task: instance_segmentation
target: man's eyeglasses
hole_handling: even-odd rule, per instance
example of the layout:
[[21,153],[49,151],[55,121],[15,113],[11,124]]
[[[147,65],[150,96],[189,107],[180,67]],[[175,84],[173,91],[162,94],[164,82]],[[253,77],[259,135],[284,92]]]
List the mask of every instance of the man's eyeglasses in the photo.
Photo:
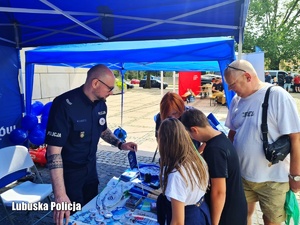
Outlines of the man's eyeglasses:
[[114,91],[112,90],[116,87],[111,87],[109,86],[105,83],[99,79],[98,78],[94,78],[96,79],[103,84],[109,89],[109,92]]
[[242,74],[237,75],[235,80],[231,83],[230,84],[226,81],[228,85],[228,89],[231,90],[234,88],[239,78],[243,76],[240,75],[244,75],[244,73]]
[[229,68],[239,71],[241,71],[246,73],[246,71],[242,69],[228,65],[227,68]]

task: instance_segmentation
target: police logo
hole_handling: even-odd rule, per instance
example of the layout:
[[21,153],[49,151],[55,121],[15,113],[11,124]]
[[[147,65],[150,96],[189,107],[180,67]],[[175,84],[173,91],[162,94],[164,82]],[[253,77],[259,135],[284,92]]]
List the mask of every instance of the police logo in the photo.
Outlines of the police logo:
[[104,125],[106,121],[105,122],[105,118],[101,118],[99,119],[99,123],[102,127]]
[[80,133],[80,138],[84,138],[85,134],[85,132],[83,131],[81,132]]
[[99,114],[97,115],[105,115],[106,113],[106,111],[102,111],[97,113]]

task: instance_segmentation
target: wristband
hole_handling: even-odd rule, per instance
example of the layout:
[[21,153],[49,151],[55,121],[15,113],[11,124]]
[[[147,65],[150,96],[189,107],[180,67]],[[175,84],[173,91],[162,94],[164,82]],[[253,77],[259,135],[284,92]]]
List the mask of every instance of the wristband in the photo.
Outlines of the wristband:
[[119,142],[118,147],[119,150],[122,150],[121,147],[124,142],[120,141],[122,142]]

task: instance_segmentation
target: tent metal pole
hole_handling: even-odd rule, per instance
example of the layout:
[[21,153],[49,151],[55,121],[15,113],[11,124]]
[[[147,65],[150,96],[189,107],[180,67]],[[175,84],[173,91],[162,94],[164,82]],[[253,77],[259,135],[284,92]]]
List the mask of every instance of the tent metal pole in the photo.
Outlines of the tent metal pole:
[[175,75],[175,71],[173,71],[173,91],[175,94],[175,88],[176,82]]
[[239,30],[239,36],[238,51],[238,60],[240,60],[242,56],[242,50],[243,42],[242,31],[242,27],[240,27]]
[[126,71],[123,69],[121,69],[120,72],[121,72],[122,82],[121,98],[121,129],[123,126],[123,122],[124,106],[124,76]]
[[16,47],[18,50],[18,57],[19,63],[18,68],[19,66],[18,75],[18,82],[20,90],[20,92],[22,99],[22,116],[26,115],[25,114],[25,104],[24,87],[24,81],[22,71],[21,61],[20,50],[20,42],[18,28],[18,24],[16,23],[14,23],[15,39]]
[[242,56],[242,44],[240,41],[238,44],[238,54],[237,59],[240,60]]
[[163,95],[163,71],[161,71],[161,98]]
[[77,24],[82,27],[94,34],[98,36],[100,38],[104,40],[108,40],[108,38],[98,32],[85,24],[78,20],[76,18],[65,12],[56,6],[46,0],[40,0],[41,2],[58,12],[64,16]]

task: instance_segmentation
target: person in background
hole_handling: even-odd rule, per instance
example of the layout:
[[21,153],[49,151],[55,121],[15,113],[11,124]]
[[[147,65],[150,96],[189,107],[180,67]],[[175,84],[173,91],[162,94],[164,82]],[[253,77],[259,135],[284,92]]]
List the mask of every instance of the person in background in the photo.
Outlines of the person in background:
[[188,88],[186,93],[181,96],[183,97],[181,98],[186,99],[187,103],[195,101],[194,100],[195,96],[194,92],[190,89]]
[[293,80],[293,76],[292,78],[291,73],[287,73],[289,74],[284,78],[284,89],[289,92],[291,91],[291,87]]
[[216,78],[216,79],[212,86],[212,97],[216,97],[217,98],[217,102],[222,104],[223,105],[227,104],[226,103],[226,98],[224,94],[224,90],[221,78]]
[[211,81],[211,84],[214,84],[216,80],[217,79],[213,77]]
[[270,83],[271,83],[271,80],[272,78],[269,72],[270,71],[265,71],[265,82]]
[[294,81],[294,89],[296,93],[299,93],[300,91],[300,77],[298,73],[296,76],[295,74]]
[[[167,92],[163,97],[161,100],[160,105],[160,111],[155,117],[155,136],[157,139],[158,130],[160,126],[162,120],[166,119],[167,118],[175,118],[180,120],[180,118],[183,112],[193,107],[189,106],[185,106],[183,99],[178,94],[170,92]],[[204,147],[200,142],[193,140],[195,146],[197,150],[201,152]]]
[[191,109],[184,112],[181,118],[181,120],[191,137],[195,140],[206,143],[206,145],[203,151],[202,155],[208,166],[210,181],[210,186],[206,195],[206,199],[210,209],[212,225],[247,225],[247,204],[244,191],[243,190],[242,180],[240,172],[239,161],[236,151],[231,141],[227,138],[225,134],[211,127],[206,116],[205,116],[203,112],[197,109]]
[[274,143],[281,135],[289,135],[291,143],[290,158],[289,156],[275,165],[269,166],[269,162],[266,158],[263,149],[263,142],[261,130],[262,114],[262,104],[264,101],[265,94],[270,84],[260,81],[256,71],[251,63],[245,60],[235,60],[224,70],[225,79],[228,85],[228,88],[236,93],[231,102],[225,124],[230,130],[228,136],[232,142],[238,154],[240,163],[241,173],[245,193],[248,205],[248,225],[252,224],[252,216],[255,209],[255,205],[258,200],[263,214],[263,220],[265,225],[279,225],[286,219],[286,215],[284,207],[286,194],[290,189],[297,193],[300,189],[300,124],[297,107],[293,98],[284,90],[276,86],[271,89],[268,104],[268,111],[267,122],[269,130],[268,134],[269,143]]
[[[111,70],[104,65],[96,65],[87,72],[87,77],[85,83],[80,87],[65,93],[55,98],[52,104],[49,116],[46,135],[47,153],[47,165],[50,171],[55,200],[56,204],[77,202],[83,206],[98,194],[98,177],[96,169],[96,154],[100,136],[105,141],[117,147],[121,150],[126,150],[137,151],[137,145],[132,142],[123,143],[115,136],[107,126],[106,118],[107,114],[106,98],[111,95],[115,84],[115,77]],[[63,224],[64,217],[67,225],[71,211],[54,209],[53,217],[55,223],[59,225]]]
[[209,209],[204,199],[204,197],[208,184],[208,176],[207,165],[200,155],[195,149],[190,137],[183,125],[178,119],[171,118],[163,120],[158,132],[158,138],[160,157],[160,182],[162,190],[162,194],[157,198],[157,214],[159,225],[181,224],[190,225],[211,225]]
[[278,86],[282,87],[283,89],[284,87],[284,76],[282,74],[278,74],[277,77]]
[[272,84],[275,86],[278,86],[277,77],[274,77],[273,80]]

